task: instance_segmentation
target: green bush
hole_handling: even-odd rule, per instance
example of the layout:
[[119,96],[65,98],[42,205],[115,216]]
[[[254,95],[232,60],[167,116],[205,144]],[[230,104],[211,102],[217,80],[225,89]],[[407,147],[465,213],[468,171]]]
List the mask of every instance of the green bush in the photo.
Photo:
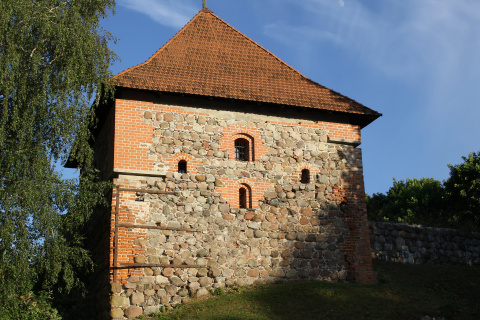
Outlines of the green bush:
[[0,315],[0,320],[45,320],[49,319],[54,320],[60,320],[62,319],[58,312],[51,304],[51,295],[48,293],[43,293],[40,295],[34,295],[32,292],[24,296],[15,297],[10,295],[8,305],[5,309],[3,314]]
[[449,203],[453,210],[453,218],[457,224],[467,227],[472,226],[479,228],[480,224],[480,152],[475,153],[470,153],[468,157],[462,157],[465,163],[457,165],[448,165],[450,169],[450,178],[444,182]]
[[402,222],[414,224],[424,224],[440,226],[445,226],[449,225],[449,213],[445,210],[446,200],[446,195],[444,187],[439,181],[429,178],[425,178],[400,180],[393,180],[393,185],[386,194],[377,193],[367,197],[367,211],[370,219]]
[[380,193],[375,193],[371,196],[366,194],[367,212],[369,220],[403,222],[413,224],[423,224],[438,227],[469,228],[468,229],[480,230],[480,152],[470,153],[468,157],[463,157],[464,163],[457,165],[448,165],[450,169],[450,177],[443,183],[432,178],[428,178],[399,180],[393,179],[393,185],[386,194]]

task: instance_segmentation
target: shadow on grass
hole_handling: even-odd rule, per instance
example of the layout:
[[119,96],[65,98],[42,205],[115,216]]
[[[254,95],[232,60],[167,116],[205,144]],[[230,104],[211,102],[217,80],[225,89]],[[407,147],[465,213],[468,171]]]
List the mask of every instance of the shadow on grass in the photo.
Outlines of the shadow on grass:
[[264,285],[243,291],[239,294],[231,294],[189,304],[161,319],[193,319],[244,320],[331,319],[420,319],[425,316],[440,317],[447,319],[480,319],[480,312],[478,306],[480,299],[480,290],[477,285],[480,281],[480,268],[406,265],[380,262],[376,261],[375,266],[384,282],[377,285],[365,286],[347,283],[295,282],[271,285]]
[[313,282],[295,283],[289,283],[279,286],[269,286],[255,292],[257,302],[263,306],[266,315],[265,319],[377,319],[420,319],[427,315],[431,317],[444,317],[448,319],[480,319],[480,312],[477,305],[480,300],[480,290],[478,286],[480,282],[480,269],[467,267],[430,266],[404,265],[391,263],[375,262],[376,269],[383,277],[383,282],[377,285],[365,286],[343,283],[317,283]]

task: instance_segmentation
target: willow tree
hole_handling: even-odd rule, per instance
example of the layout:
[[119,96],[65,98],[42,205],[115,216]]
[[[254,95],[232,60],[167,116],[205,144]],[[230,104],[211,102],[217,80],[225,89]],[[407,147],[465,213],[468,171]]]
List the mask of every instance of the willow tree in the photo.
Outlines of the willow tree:
[[[114,57],[107,45],[112,36],[100,27],[99,22],[114,8],[114,0],[0,0],[0,284],[0,313],[4,318],[7,311],[15,307],[11,299],[20,299],[20,304],[28,300],[28,293],[49,290],[60,282],[60,287],[68,290],[76,285],[75,269],[88,262],[88,253],[82,249],[81,240],[73,231],[84,221],[101,198],[101,185],[94,180],[90,130],[95,121],[94,110],[99,90],[110,76],[109,67]],[[64,180],[58,166],[65,162],[70,154],[81,169],[80,178]]]

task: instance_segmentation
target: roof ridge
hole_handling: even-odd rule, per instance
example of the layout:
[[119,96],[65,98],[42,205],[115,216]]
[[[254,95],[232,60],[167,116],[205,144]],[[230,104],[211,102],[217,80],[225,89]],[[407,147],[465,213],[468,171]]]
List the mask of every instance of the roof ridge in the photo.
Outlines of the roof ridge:
[[332,90],[314,81],[307,77],[284,61],[255,41],[234,27],[224,20],[219,17],[210,10],[209,9],[209,13],[210,13],[221,22],[229,27],[255,45],[264,51],[282,64],[289,68],[290,70],[299,75],[304,79],[313,83],[314,84],[326,89],[330,90]]
[[314,81],[307,77],[271,52],[243,33],[238,30],[234,27],[218,16],[211,10],[206,8],[202,8],[199,12],[172,37],[153,54],[146,61],[124,70],[117,74],[112,77],[114,78],[119,77],[125,73],[129,72],[143,66],[143,65],[147,64],[157,56],[161,52],[189,26],[198,17],[202,14],[210,14],[222,23],[227,26],[250,42],[258,47],[271,56],[279,62],[287,67],[296,74],[300,76],[304,79],[314,84],[326,89],[332,90]]

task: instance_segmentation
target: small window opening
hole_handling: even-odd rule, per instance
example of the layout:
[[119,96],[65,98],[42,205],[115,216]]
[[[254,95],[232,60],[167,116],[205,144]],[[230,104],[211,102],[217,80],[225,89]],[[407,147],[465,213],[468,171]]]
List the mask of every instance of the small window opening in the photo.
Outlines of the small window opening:
[[249,141],[243,138],[240,138],[235,140],[235,159],[237,160],[244,161],[248,161],[249,159]]
[[184,160],[180,160],[178,163],[178,173],[187,173],[187,162]]
[[239,207],[242,208],[247,208],[247,192],[246,188],[243,187],[239,189]]
[[242,184],[239,189],[239,208],[252,208],[251,190],[249,186],[245,184]]
[[301,173],[301,183],[305,184],[310,183],[310,171],[307,169],[303,169]]

